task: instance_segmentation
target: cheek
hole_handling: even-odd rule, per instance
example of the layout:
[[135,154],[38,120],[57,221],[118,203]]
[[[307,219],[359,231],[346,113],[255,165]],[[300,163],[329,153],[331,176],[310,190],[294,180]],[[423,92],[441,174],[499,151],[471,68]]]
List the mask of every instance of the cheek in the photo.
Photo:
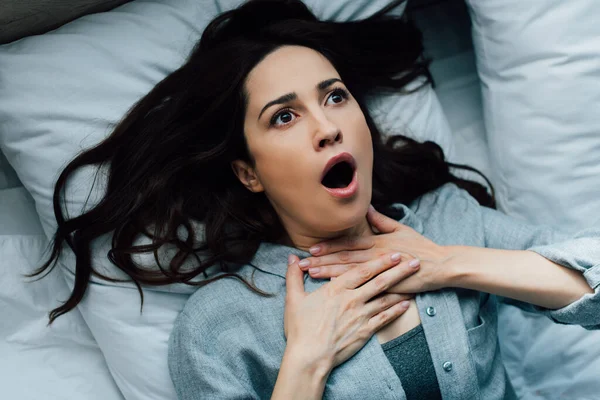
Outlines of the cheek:
[[372,150],[372,140],[370,131],[363,113],[359,106],[357,105],[351,108],[343,117],[343,121],[345,129],[344,131],[350,134],[352,140],[355,144],[355,149],[359,151],[364,161],[372,162],[373,151]]
[[281,142],[276,144],[270,143],[263,143],[259,151],[254,153],[256,162],[256,166],[260,180],[268,197],[274,199],[272,200],[293,198],[304,190],[308,190],[308,186],[311,174],[310,167],[307,162],[299,153],[300,144]]
[[361,181],[364,189],[363,194],[364,194],[370,197],[370,190],[372,183],[373,153],[373,147],[371,134],[365,118],[360,107],[356,106],[351,115],[348,115],[346,121],[346,128],[351,130],[354,149],[361,165],[360,169],[362,173]]

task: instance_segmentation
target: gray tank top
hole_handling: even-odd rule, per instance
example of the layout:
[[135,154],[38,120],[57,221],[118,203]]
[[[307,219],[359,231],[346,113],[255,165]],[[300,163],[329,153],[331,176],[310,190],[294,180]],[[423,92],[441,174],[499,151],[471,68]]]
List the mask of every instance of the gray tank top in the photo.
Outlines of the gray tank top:
[[423,330],[422,325],[418,326],[398,337],[388,342],[382,344],[382,349],[390,362],[401,381],[406,394],[407,400],[441,400],[442,398],[433,363]]

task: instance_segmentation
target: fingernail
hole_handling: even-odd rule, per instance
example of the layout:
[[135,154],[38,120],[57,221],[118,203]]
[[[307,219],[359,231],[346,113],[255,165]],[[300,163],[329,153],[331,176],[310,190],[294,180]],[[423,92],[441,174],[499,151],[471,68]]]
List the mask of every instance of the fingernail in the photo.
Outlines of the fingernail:
[[369,206],[369,210],[371,211],[375,211],[374,207],[370,204]]
[[310,265],[310,260],[305,259],[301,261],[300,260],[299,265],[301,267],[306,267]]
[[320,272],[320,268],[316,267],[318,268],[310,268],[309,270],[309,274],[312,275],[316,274]]
[[401,253],[395,253],[393,254],[392,254],[390,258],[391,258],[392,261],[396,261],[400,260],[401,256]]
[[309,249],[309,252],[314,255],[319,253],[321,250],[321,246],[317,246],[319,245],[315,246],[314,246]]
[[410,261],[408,265],[410,265],[408,266],[414,268],[418,266],[419,266],[420,262],[418,259],[414,259]]
[[288,266],[293,264],[294,260],[294,255],[290,254],[288,258]]
[[408,301],[403,301],[400,303],[401,307],[406,308],[408,308],[410,304],[410,302]]

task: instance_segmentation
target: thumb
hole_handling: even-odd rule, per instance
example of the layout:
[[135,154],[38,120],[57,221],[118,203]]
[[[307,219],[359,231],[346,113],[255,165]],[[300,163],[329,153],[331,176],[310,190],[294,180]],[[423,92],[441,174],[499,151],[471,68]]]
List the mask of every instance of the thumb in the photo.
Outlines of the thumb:
[[298,264],[300,259],[295,255],[290,254],[288,260],[288,268],[286,274],[286,288],[288,300],[293,301],[298,298],[302,296],[305,292],[304,287],[304,271],[301,270]]
[[390,233],[395,231],[399,229],[399,223],[396,221],[376,211],[374,207],[370,205],[367,215],[367,219],[370,224],[376,228],[381,233]]

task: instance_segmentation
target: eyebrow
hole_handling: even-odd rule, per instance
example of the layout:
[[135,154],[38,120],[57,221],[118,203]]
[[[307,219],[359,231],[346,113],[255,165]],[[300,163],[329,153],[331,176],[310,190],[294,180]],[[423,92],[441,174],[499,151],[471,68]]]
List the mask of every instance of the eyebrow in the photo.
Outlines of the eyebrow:
[[[288,93],[277,98],[267,103],[262,109],[258,117],[259,121],[265,110],[274,105],[280,104],[284,104],[297,99],[297,94],[294,92]],[[344,83],[338,78],[331,78],[320,82],[316,85],[316,89],[322,91],[326,89],[334,83],[339,82]]]

